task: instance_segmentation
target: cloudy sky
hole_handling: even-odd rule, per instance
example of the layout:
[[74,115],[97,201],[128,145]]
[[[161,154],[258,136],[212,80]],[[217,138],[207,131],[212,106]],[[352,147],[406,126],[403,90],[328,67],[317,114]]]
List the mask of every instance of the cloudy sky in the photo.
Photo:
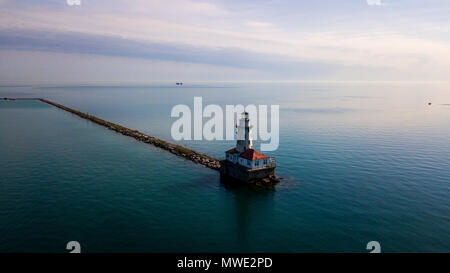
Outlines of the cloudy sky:
[[266,1],[246,0],[203,1],[185,0],[79,0],[81,5],[71,5],[78,0],[0,0],[0,84],[23,83],[140,83],[164,81],[298,81],[306,80],[333,81],[449,81],[450,75],[450,0],[270,0]]

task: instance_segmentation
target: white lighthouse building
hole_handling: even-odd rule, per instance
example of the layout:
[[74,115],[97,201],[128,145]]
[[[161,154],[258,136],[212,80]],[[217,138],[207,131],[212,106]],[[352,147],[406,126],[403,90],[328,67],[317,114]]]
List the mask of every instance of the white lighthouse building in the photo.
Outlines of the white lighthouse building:
[[237,126],[237,142],[236,147],[229,150],[225,152],[227,161],[234,163],[249,169],[268,168],[275,168],[275,159],[271,157],[265,155],[257,150],[253,149],[253,144],[251,136],[251,126],[249,126],[249,116],[247,112],[242,113],[242,117],[239,121],[239,126]]

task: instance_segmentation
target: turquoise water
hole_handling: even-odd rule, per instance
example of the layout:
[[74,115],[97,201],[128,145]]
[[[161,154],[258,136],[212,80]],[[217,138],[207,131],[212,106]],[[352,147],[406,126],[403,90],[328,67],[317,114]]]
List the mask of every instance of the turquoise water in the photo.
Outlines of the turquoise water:
[[[383,252],[450,252],[450,143],[450,88],[441,85],[425,84],[286,83],[258,84],[243,83],[201,84],[187,84],[180,88],[167,84],[144,86],[80,86],[0,87],[0,97],[43,97],[173,142],[170,137],[170,109],[176,104],[193,105],[193,96],[203,96],[204,104],[280,104],[280,149],[267,153],[277,158],[277,174],[284,178],[274,191],[242,187],[229,187],[221,184],[217,173],[130,138],[120,135],[63,111],[36,101],[0,101],[0,252],[65,252],[66,242],[74,240],[79,241],[84,252],[367,252],[366,245],[368,241],[379,240]],[[228,141],[196,141],[183,144],[216,157],[235,144]]]

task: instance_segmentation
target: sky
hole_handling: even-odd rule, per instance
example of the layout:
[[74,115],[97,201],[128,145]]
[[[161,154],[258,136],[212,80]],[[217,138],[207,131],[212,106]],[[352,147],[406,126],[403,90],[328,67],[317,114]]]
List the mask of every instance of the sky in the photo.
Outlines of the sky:
[[247,0],[215,0],[209,1],[172,0],[0,0],[0,84],[127,83],[222,81],[450,81],[450,0],[269,0],[265,1]]

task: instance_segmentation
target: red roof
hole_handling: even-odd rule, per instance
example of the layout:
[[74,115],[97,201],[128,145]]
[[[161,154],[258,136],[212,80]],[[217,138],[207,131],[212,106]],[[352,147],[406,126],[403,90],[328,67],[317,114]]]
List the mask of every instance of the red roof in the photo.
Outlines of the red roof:
[[262,159],[269,158],[269,157],[256,150],[252,149],[247,149],[247,150],[240,154],[240,157],[244,158],[248,160],[258,160]]
[[228,154],[231,153],[237,153],[239,152],[235,149],[237,148],[233,148],[225,152]]

